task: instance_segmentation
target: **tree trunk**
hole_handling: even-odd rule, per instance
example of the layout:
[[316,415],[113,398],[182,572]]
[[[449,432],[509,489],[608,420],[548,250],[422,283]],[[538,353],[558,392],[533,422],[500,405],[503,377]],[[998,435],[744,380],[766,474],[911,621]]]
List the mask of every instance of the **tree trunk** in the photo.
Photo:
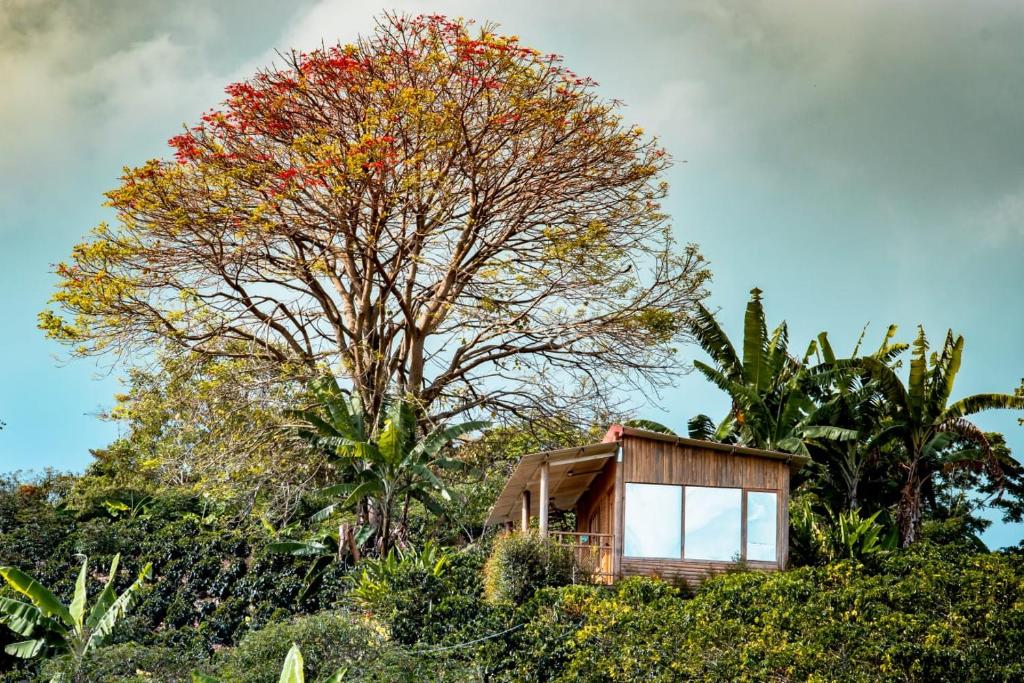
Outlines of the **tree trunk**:
[[901,542],[901,547],[906,548],[918,540],[921,523],[921,509],[922,505],[921,496],[922,482],[916,471],[912,469],[908,474],[906,483],[901,490],[898,513],[898,523]]
[[386,556],[391,546],[391,500],[385,500],[381,501],[380,520],[381,518],[380,534],[380,555],[382,558]]

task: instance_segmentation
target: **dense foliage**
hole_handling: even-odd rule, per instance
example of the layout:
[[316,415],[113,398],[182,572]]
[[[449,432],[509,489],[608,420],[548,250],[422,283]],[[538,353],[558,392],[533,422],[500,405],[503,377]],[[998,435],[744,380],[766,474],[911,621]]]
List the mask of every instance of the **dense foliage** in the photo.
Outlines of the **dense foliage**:
[[491,602],[508,602],[521,605],[540,588],[563,586],[574,582],[577,570],[571,551],[536,533],[514,533],[500,535],[495,541],[492,553],[484,567],[484,593]]
[[[70,600],[81,563],[76,554],[86,554],[96,565],[108,564],[120,552],[123,570],[114,585],[120,593],[147,562],[153,565],[153,579],[141,590],[134,609],[121,620],[109,638],[112,643],[134,640],[143,644],[169,647],[200,658],[217,648],[237,641],[245,631],[294,612],[312,611],[327,606],[344,591],[344,564],[331,567],[319,593],[299,600],[306,563],[266,550],[267,532],[257,521],[236,522],[231,514],[217,510],[201,498],[170,496],[150,500],[147,506],[130,515],[114,517],[100,503],[77,510],[69,506],[77,501],[66,478],[51,478],[30,485],[7,479],[0,488],[0,565],[17,566],[54,590],[62,600]],[[87,576],[88,593],[93,596],[103,588],[102,576]],[[0,645],[12,642],[10,632],[0,633]],[[0,665],[11,668],[16,664],[0,657]]]
[[[920,327],[912,345],[893,342],[897,327],[890,326],[876,352],[861,355],[863,332],[849,358],[838,358],[825,331],[812,340],[801,359],[789,350],[788,328],[784,321],[769,334],[760,290],[754,289],[746,309],[741,352],[737,351],[711,311],[701,305],[692,324],[694,335],[713,363],[695,362],[695,368],[730,397],[733,406],[718,424],[706,415],[697,415],[689,421],[689,436],[807,455],[813,459],[797,483],[822,503],[818,513],[831,515],[863,507],[871,514],[891,510],[904,548],[915,541],[928,515],[969,517],[977,529],[991,523],[974,514],[987,505],[1002,509],[1004,521],[1020,521],[1024,512],[1024,469],[1009,453],[1001,434],[986,434],[970,419],[979,412],[996,409],[1024,409],[1024,396],[1019,391],[1012,394],[984,393],[953,400],[954,386],[961,364],[965,340],[949,331],[940,350],[930,354],[928,338]],[[901,375],[902,354],[911,349],[906,381]]]

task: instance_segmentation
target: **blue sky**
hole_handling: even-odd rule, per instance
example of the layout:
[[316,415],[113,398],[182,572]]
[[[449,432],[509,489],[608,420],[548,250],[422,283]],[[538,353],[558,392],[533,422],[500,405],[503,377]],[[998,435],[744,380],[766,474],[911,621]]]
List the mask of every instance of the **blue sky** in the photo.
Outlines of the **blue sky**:
[[[252,2],[49,0],[0,0],[0,293],[4,309],[0,378],[0,471],[47,467],[79,470],[89,462],[88,449],[105,445],[117,430],[95,416],[110,406],[122,369],[111,361],[69,361],[35,329],[35,317],[51,293],[51,268],[92,225],[111,216],[101,206],[102,192],[113,187],[122,167],[165,153],[165,140],[221,98],[222,87],[275,59],[275,51],[355,38],[385,8],[495,20],[532,47],[565,54],[568,67],[597,79],[604,95],[626,101],[625,116],[660,137],[678,162],[667,177],[673,189],[666,205],[680,240],[699,242],[714,271],[711,300],[730,333],[738,336],[748,289],[764,289],[770,322],[787,319],[796,347],[826,329],[838,350],[848,351],[865,322],[873,344],[889,323],[898,323],[904,341],[922,323],[937,344],[950,326],[966,337],[965,360],[955,394],[1012,390],[1024,375],[1021,255],[1024,235],[1024,6],[1007,2],[633,2],[407,2],[387,4],[342,1]],[[681,429],[692,413],[722,414],[728,404],[714,389],[692,374],[642,412]],[[982,416],[982,427],[1005,431],[1012,447],[1024,454],[1024,430],[1010,413]],[[1021,527],[998,525],[985,538],[994,547],[1024,538]]]

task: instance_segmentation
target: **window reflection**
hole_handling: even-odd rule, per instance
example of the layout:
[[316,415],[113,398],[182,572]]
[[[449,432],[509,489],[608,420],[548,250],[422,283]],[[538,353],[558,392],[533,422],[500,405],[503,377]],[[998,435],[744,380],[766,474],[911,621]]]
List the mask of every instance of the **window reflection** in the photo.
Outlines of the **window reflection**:
[[664,558],[681,558],[681,540],[682,486],[628,483],[625,485],[624,518],[624,555],[631,557]]
[[748,560],[774,562],[776,558],[777,497],[775,493],[749,491],[747,495],[747,543],[746,554]]
[[740,555],[742,503],[742,489],[699,487],[686,487],[685,506],[685,555],[687,559],[726,561],[738,559]]

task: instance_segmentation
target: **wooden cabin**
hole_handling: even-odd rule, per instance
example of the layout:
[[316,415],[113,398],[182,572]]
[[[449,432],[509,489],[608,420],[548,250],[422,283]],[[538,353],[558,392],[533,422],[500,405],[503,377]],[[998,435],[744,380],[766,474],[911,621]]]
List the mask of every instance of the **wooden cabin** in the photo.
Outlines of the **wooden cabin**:
[[[694,582],[741,562],[751,569],[773,571],[786,568],[788,543],[788,496],[791,473],[809,461],[808,457],[686,438],[613,425],[601,443],[524,455],[489,514],[488,523],[530,528],[533,516],[537,518],[539,532],[575,549],[577,558],[598,581],[607,582],[634,575],[681,578]],[[550,531],[550,510],[575,512],[576,531]]]

